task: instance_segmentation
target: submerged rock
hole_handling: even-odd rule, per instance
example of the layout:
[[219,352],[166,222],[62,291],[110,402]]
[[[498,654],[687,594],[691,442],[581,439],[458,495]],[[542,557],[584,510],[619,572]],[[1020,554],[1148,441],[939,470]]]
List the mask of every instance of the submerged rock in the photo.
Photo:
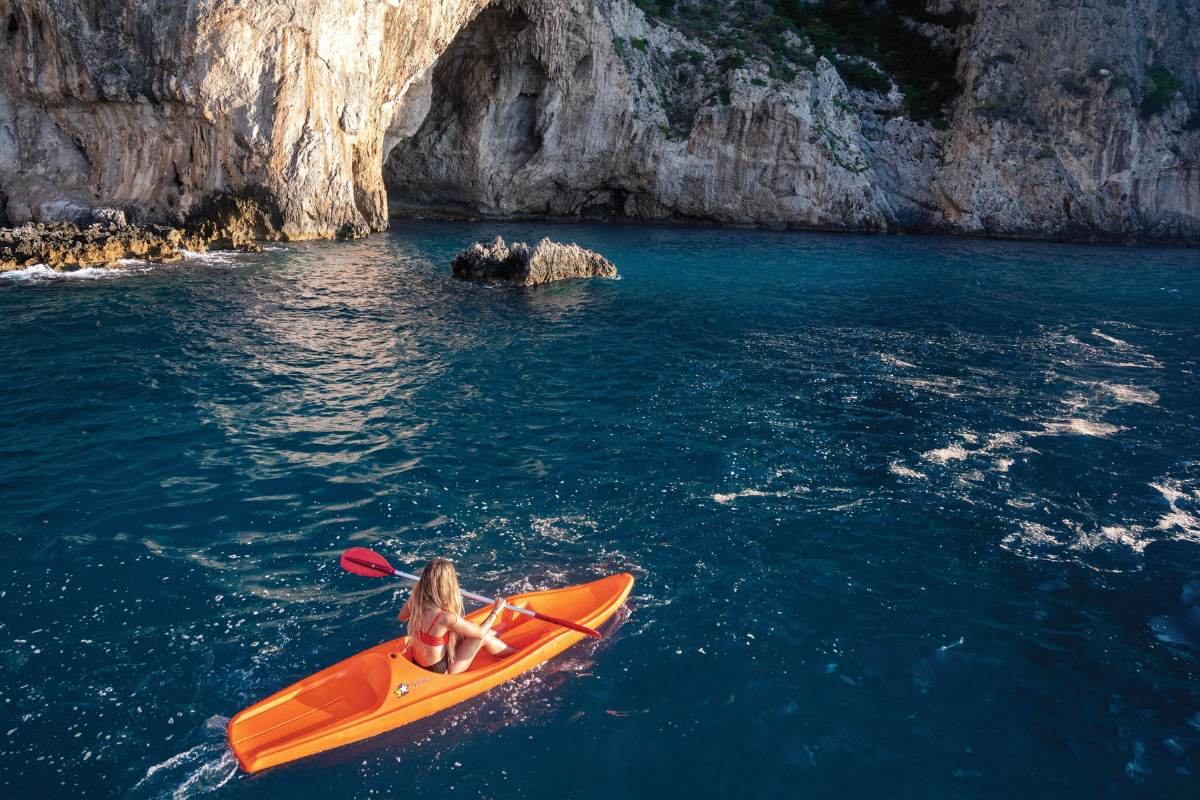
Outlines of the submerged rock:
[[544,238],[533,247],[519,241],[510,247],[498,235],[491,245],[476,243],[458,253],[452,263],[453,274],[460,279],[482,281],[500,281],[529,286],[572,278],[618,278],[618,273],[614,264],[599,254],[574,244],[564,245]]

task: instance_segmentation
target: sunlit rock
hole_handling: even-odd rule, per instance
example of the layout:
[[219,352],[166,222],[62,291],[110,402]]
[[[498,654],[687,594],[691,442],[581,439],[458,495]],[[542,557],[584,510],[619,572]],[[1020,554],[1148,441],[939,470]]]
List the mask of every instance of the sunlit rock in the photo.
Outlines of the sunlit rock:
[[545,238],[532,247],[518,241],[510,247],[498,235],[491,245],[476,243],[458,253],[452,263],[453,275],[464,280],[504,282],[527,286],[574,278],[618,278],[616,266],[603,256],[574,244],[564,245]]

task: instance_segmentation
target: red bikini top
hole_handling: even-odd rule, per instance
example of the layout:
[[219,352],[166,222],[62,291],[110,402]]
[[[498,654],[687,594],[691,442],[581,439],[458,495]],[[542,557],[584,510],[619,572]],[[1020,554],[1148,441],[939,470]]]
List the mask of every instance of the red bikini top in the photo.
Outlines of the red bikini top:
[[439,636],[433,636],[430,632],[438,620],[436,616],[425,631],[418,631],[417,635],[421,642],[430,647],[437,647],[445,645],[448,641],[449,637],[449,631]]

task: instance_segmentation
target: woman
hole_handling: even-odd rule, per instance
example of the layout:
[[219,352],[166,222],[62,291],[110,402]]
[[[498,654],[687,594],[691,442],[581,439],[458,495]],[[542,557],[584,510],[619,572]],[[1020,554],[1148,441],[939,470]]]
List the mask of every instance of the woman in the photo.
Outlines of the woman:
[[462,618],[463,605],[455,568],[448,559],[436,558],[426,564],[417,583],[399,615],[400,622],[407,622],[410,638],[408,653],[414,663],[430,671],[443,674],[456,674],[467,671],[481,647],[497,658],[516,653],[491,630],[506,601],[499,598],[480,626]]

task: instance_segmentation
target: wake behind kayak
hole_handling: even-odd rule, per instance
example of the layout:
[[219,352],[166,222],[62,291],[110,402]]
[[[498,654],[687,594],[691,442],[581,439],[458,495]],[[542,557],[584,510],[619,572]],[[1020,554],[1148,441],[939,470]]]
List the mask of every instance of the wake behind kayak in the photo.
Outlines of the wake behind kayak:
[[[506,642],[519,652],[500,659],[481,651],[467,671],[454,675],[433,673],[414,664],[404,657],[409,637],[403,637],[373,647],[299,681],[235,715],[227,727],[227,738],[240,766],[247,772],[255,772],[390,731],[474,697],[539,665],[584,637],[578,631],[508,610],[500,618]],[[633,576],[623,572],[586,584],[513,596],[509,603],[554,615],[593,628],[604,623],[623,605],[634,584]],[[486,606],[466,616],[471,622],[479,622],[490,610]]]

